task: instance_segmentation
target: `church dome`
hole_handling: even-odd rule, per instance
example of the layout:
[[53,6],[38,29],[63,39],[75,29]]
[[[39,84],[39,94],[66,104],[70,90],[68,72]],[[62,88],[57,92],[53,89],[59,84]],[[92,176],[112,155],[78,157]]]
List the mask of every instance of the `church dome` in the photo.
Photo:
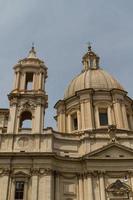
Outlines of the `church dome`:
[[99,58],[91,49],[91,47],[89,47],[88,52],[84,55],[82,63],[83,63],[84,69],[82,72],[71,81],[65,92],[64,98],[66,99],[71,97],[75,95],[76,92],[82,90],[86,89],[103,90],[109,91],[113,89],[115,89],[124,90],[124,89],[118,81],[111,75],[104,70],[99,67]]

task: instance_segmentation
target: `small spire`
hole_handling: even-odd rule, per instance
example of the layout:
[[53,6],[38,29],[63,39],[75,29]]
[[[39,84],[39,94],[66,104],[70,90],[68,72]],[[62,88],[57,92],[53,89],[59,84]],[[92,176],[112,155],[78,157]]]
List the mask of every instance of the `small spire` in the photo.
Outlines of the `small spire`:
[[88,51],[91,51],[92,50],[91,46],[91,42],[86,43],[88,44]]
[[32,47],[30,51],[29,52],[28,58],[37,58],[35,49],[34,44],[34,42],[32,42]]
[[32,42],[32,47],[34,50],[34,42]]

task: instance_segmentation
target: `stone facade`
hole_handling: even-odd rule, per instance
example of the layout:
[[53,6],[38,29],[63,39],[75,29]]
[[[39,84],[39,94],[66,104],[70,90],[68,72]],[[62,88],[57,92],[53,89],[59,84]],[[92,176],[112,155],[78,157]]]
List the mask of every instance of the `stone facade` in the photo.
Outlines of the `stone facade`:
[[57,113],[56,117],[58,132],[50,128],[44,128],[44,119],[48,98],[45,89],[45,81],[47,77],[47,68],[42,60],[37,57],[33,46],[27,58],[20,60],[14,68],[14,84],[13,89],[8,96],[10,104],[9,109],[0,109],[0,200],[133,200],[133,116],[132,99],[127,96],[127,93],[119,83],[110,75],[100,68],[99,63],[99,57],[89,47],[88,51],[83,58],[83,69],[80,75],[73,79],[67,89],[63,100],[59,100],[55,106]]

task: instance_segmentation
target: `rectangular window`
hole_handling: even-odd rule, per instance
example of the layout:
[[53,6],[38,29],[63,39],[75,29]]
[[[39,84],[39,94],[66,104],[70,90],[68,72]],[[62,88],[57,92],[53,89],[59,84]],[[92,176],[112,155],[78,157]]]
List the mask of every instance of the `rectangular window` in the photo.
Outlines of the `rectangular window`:
[[17,181],[15,185],[15,200],[24,200],[24,182],[22,181]]
[[33,73],[29,72],[27,72],[26,75],[26,80],[25,89],[28,90],[32,90],[33,88],[32,89],[33,83]]
[[77,113],[75,113],[71,115],[71,119],[72,131],[77,130],[78,130],[78,126]]
[[99,116],[100,126],[107,126],[108,124],[108,118],[107,109],[100,109],[99,112]]

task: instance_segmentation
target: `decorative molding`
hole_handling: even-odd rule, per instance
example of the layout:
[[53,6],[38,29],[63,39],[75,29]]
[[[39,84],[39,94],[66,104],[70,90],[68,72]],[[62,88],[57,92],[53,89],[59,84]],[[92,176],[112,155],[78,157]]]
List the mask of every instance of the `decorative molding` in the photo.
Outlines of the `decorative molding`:
[[53,170],[49,168],[32,168],[31,171],[31,175],[33,176],[38,175],[36,176],[43,175],[53,175],[54,174],[54,170]]
[[69,179],[69,180],[73,179],[77,177],[77,174],[71,175],[70,174],[66,175],[62,172],[60,175],[65,179]]
[[17,97],[9,97],[10,103],[10,105],[11,107],[18,104],[18,100]]
[[35,168],[31,169],[31,175],[34,176],[38,176],[40,171],[39,172],[39,168]]
[[25,99],[21,101],[18,106],[18,114],[19,116],[22,112],[27,111],[31,111],[32,113],[33,114],[37,105],[34,100],[33,102],[31,99]]

